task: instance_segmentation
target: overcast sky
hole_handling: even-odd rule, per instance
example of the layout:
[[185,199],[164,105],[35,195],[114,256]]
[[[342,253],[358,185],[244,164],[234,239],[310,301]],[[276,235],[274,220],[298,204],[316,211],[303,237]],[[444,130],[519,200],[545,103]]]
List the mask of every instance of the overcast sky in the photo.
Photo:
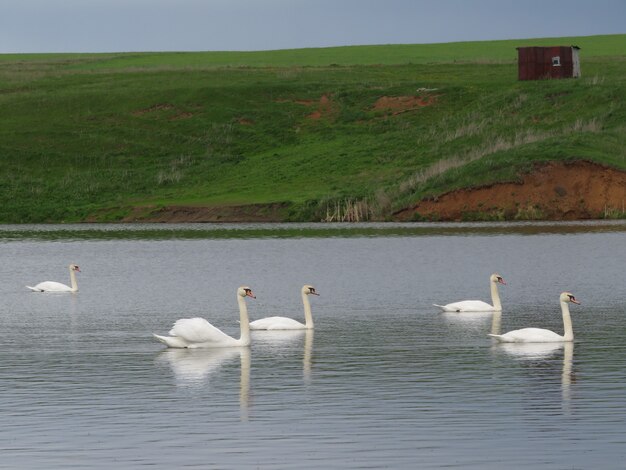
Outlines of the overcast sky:
[[0,0],[0,53],[37,52],[110,52],[155,51],[257,50],[375,44],[401,44],[591,35],[626,33],[626,0],[288,0]]

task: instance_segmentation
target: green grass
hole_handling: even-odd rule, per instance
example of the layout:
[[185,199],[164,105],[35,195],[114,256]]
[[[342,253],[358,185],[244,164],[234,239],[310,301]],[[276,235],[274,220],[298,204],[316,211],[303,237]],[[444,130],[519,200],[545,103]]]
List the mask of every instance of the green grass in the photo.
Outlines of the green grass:
[[[626,35],[423,45],[364,46],[259,52],[0,55],[0,222],[80,221],[95,216],[101,220],[117,220],[135,206],[239,204],[289,202],[291,219],[318,220],[329,203],[348,199],[368,202],[370,212],[379,218],[422,197],[461,187],[510,179],[536,161],[584,158],[625,169],[626,99]],[[516,46],[574,44],[581,46],[581,79],[517,82]],[[434,104],[396,114],[373,108],[379,97],[433,96]],[[309,117],[321,110],[320,119]]]
[[70,69],[96,70],[100,69],[165,68],[248,67],[302,67],[338,65],[377,65],[424,64],[448,62],[512,62],[517,60],[516,47],[533,46],[578,45],[586,57],[620,56],[624,54],[624,40],[626,35],[608,35],[604,36],[591,36],[449,43],[355,46],[244,52],[179,52],[135,53],[69,54],[10,54],[0,55],[0,61],[12,62],[16,61],[63,64]]

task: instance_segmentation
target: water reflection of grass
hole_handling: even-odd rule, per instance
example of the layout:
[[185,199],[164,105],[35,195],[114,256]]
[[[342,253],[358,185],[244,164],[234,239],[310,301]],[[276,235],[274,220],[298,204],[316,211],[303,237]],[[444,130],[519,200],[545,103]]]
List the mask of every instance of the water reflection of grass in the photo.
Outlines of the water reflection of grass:
[[443,223],[364,223],[356,224],[348,223],[240,224],[131,224],[125,225],[115,224],[27,225],[0,225],[0,241],[15,241],[27,239],[42,240],[80,240],[135,239],[139,240],[190,239],[198,239],[315,238],[388,237],[499,235],[511,234],[524,235],[549,234],[565,234],[611,232],[626,232],[626,221],[571,222]]

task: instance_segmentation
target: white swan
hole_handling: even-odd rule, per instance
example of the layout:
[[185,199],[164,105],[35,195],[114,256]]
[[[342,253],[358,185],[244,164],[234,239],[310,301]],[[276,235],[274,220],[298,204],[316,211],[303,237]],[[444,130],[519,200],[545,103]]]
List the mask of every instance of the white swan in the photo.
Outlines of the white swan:
[[493,305],[477,300],[469,300],[452,303],[445,305],[432,304],[441,308],[447,312],[470,312],[493,311],[501,311],[502,309],[497,284],[501,284],[506,285],[506,283],[502,277],[498,274],[491,274],[490,279],[491,296]]
[[241,335],[239,339],[231,337],[212,325],[206,320],[202,318],[179,319],[174,324],[168,336],[152,335],[158,340],[170,347],[175,348],[201,348],[250,346],[250,336],[249,321],[245,297],[256,298],[249,287],[242,286],[237,289],[237,297],[240,313],[240,327]]
[[516,330],[500,335],[490,334],[490,336],[501,342],[522,342],[533,343],[556,342],[570,342],[574,340],[573,328],[569,310],[568,303],[572,303],[579,304],[574,295],[568,292],[563,292],[560,296],[560,302],[564,327],[564,335],[562,336],[547,329],[531,328],[527,328]]
[[29,289],[36,292],[77,292],[78,288],[76,279],[75,272],[81,272],[79,266],[75,264],[70,264],[69,266],[71,287],[61,283],[52,281],[48,281],[42,282],[38,284],[33,287],[29,286],[25,286]]
[[308,299],[308,295],[319,295],[313,286],[309,285],[304,285],[301,290],[302,301],[304,306],[305,324],[299,322],[290,318],[277,316],[269,317],[257,320],[250,323],[250,330],[289,330],[312,329],[314,328],[310,303]]

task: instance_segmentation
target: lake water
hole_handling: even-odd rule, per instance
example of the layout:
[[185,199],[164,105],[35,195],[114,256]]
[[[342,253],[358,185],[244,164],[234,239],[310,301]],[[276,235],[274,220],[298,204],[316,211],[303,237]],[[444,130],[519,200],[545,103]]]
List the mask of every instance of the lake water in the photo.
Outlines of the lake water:
[[[263,469],[322,468],[619,469],[626,456],[626,222],[554,224],[256,225],[124,226],[0,226],[0,469],[142,468]],[[152,338],[152,332],[166,334],[177,318],[203,316],[229,334],[238,335],[236,287],[247,283],[258,297],[247,302],[251,320],[277,314],[303,320],[300,287],[312,283],[321,295],[312,299],[315,332],[254,332],[251,348],[216,350],[168,350]],[[583,304],[571,306],[576,340],[573,345],[510,346],[494,344],[486,333],[536,325],[563,333],[558,294],[570,289]],[[509,285],[500,287],[503,314],[443,314],[431,304],[470,299],[489,300],[489,274],[498,271]],[[49,279],[69,283],[68,263],[80,264],[79,294],[30,293],[24,286]]]

